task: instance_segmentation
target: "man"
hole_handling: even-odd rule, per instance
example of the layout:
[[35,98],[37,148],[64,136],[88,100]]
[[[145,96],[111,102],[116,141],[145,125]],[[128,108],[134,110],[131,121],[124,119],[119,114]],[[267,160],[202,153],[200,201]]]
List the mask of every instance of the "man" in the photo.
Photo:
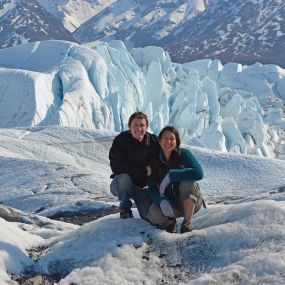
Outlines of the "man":
[[119,209],[120,211],[120,218],[124,219],[133,217],[131,208],[132,204],[131,198],[133,198],[135,202],[141,218],[146,219],[147,214],[151,203],[147,189],[143,189],[147,184],[147,176],[151,176],[151,166],[153,159],[159,154],[159,144],[155,135],[147,132],[148,126],[148,118],[143,112],[136,112],[130,116],[128,124],[129,130],[121,132],[114,140],[109,153],[110,165],[113,172],[111,176],[113,179],[111,185],[111,191],[113,195],[117,196],[120,201]]

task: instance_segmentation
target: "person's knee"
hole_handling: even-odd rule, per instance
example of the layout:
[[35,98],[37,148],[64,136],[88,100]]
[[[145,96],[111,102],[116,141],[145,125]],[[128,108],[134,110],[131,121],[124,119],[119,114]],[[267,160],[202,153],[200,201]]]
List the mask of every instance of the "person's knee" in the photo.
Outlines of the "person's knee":
[[153,203],[150,208],[147,217],[147,221],[148,221],[153,225],[160,229],[165,230],[169,232],[176,232],[176,219],[174,218],[169,218],[163,215],[163,214],[159,206],[158,206]]
[[180,197],[180,201],[183,203],[184,200],[189,199],[193,200],[195,204],[194,214],[198,212],[201,208],[203,201],[203,199],[199,184],[197,182],[193,181],[182,181],[179,186]]
[[164,216],[160,208],[160,207],[153,203],[150,207],[147,216],[148,220],[154,225],[158,226],[164,224],[168,218]]
[[120,188],[125,189],[129,187],[133,187],[133,181],[130,175],[126,173],[123,173],[118,175],[114,178],[117,179],[117,187]]
[[123,174],[116,175],[113,179],[112,183],[111,184],[111,191],[113,195],[117,196],[120,194],[118,193],[126,192],[130,192],[134,185],[133,186],[133,181],[130,175],[126,173],[121,173]]
[[201,193],[200,194],[200,189],[198,183],[194,181],[182,181],[181,183],[180,181],[179,188],[180,200],[192,199],[196,204],[198,200]]

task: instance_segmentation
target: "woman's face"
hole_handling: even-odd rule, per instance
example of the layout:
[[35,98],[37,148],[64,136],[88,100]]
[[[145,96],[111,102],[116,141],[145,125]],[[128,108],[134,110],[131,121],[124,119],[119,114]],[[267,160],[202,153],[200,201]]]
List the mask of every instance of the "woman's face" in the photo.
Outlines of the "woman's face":
[[176,138],[174,134],[174,133],[171,132],[167,130],[165,131],[164,131],[159,141],[159,143],[162,149],[165,154],[171,154],[171,152],[175,149],[177,144],[176,142]]

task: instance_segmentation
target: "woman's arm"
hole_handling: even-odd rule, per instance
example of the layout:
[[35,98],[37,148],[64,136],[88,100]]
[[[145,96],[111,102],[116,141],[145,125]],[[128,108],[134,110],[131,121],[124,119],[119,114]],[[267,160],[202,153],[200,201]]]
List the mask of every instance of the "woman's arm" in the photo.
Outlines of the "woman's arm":
[[186,149],[181,149],[181,161],[184,167],[185,168],[179,169],[171,169],[169,170],[169,174],[171,181],[175,181],[192,180],[197,181],[203,179],[203,170],[200,164],[193,154],[192,154],[190,150]]

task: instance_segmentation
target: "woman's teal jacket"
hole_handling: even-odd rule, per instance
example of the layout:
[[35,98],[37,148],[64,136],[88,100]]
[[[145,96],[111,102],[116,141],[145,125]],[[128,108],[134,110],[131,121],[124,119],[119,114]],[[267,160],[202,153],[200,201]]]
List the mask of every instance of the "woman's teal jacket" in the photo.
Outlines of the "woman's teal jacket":
[[[180,148],[181,153],[180,162],[181,162],[179,168],[171,169],[170,168],[167,161],[165,159],[162,150],[160,153],[160,162],[164,170],[160,178],[156,179],[154,174],[157,169],[152,169],[152,175],[148,177],[148,187],[151,199],[155,204],[159,205],[162,199],[172,200],[178,197],[178,187],[180,182],[186,180],[197,181],[203,179],[203,170],[200,164],[190,150],[182,148]],[[168,172],[171,182],[166,188],[163,196],[160,195],[159,190],[159,186],[164,177],[167,175]]]

